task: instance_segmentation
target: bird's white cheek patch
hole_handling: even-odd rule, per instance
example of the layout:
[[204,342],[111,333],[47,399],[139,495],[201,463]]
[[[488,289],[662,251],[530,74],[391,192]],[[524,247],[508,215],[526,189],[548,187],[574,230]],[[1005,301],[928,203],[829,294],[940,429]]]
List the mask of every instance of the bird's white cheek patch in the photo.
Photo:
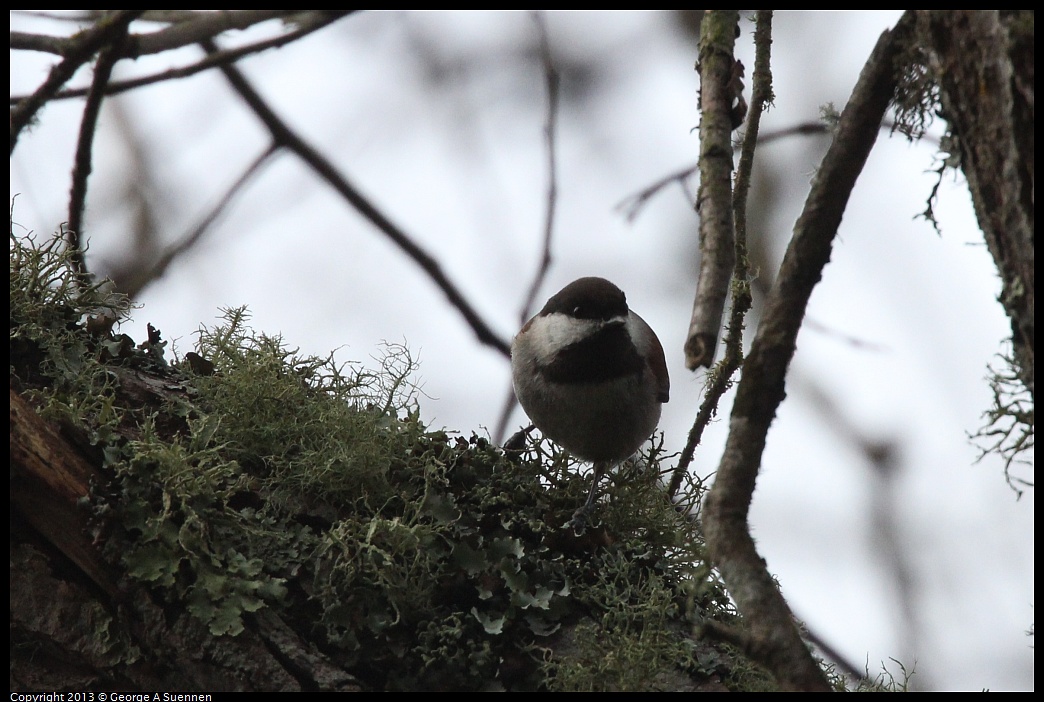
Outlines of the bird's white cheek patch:
[[600,320],[589,320],[572,318],[560,313],[554,313],[549,315],[536,318],[533,322],[526,336],[535,340],[540,339],[539,344],[534,344],[534,348],[540,360],[546,363],[551,361],[555,353],[566,347],[581,341],[597,331],[605,323]]

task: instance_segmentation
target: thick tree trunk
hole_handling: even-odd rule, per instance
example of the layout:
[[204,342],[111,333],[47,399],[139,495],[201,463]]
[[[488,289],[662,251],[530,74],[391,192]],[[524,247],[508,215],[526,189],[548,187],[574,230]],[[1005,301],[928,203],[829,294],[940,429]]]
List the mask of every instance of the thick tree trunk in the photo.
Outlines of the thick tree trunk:
[[943,113],[958,144],[961,167],[966,176],[979,223],[1002,280],[1001,300],[1011,320],[1016,367],[1023,384],[1034,395],[1034,319],[1035,297],[1034,270],[1034,14],[1032,10],[939,10],[918,12],[919,45],[928,50],[929,68],[939,87]]

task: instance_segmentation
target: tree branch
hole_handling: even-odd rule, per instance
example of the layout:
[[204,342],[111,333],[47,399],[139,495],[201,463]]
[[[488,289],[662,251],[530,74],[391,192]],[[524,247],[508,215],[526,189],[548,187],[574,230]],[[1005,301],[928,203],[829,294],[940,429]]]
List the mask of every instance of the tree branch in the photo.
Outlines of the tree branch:
[[221,10],[196,13],[192,20],[177,22],[158,32],[134,35],[125,50],[128,57],[137,57],[143,55],[158,53],[198,43],[206,39],[211,39],[229,30],[243,30],[260,23],[278,18],[288,19],[301,11],[295,10]]
[[540,54],[544,70],[548,101],[545,120],[545,149],[548,178],[547,203],[545,211],[544,231],[542,256],[523,305],[520,311],[520,325],[526,322],[531,315],[534,302],[551,264],[551,246],[557,195],[556,138],[559,76],[553,64],[546,26],[542,13],[535,13],[534,17],[539,30]]
[[[547,104],[544,127],[546,163],[548,182],[541,258],[519,315],[519,326],[525,323],[531,315],[536,296],[545,279],[552,262],[551,249],[557,200],[557,190],[556,139],[560,76],[554,66],[545,18],[542,11],[535,11],[533,15],[538,31],[539,51],[544,72],[547,95]],[[503,442],[510,416],[517,402],[513,388],[509,386],[494,435],[494,442],[499,445]]]
[[[684,187],[686,180],[699,171],[698,163],[669,174],[624,199],[616,205],[616,209],[622,212],[628,221],[633,221],[648,202],[662,190],[673,183],[678,182]],[[835,131],[835,126],[824,121],[817,122],[805,122],[793,126],[759,134],[757,145],[761,146],[793,136],[809,136],[830,135]],[[887,119],[881,126],[881,130],[891,132],[896,129],[896,122]],[[920,139],[938,145],[940,139],[923,134]],[[64,92],[57,97],[64,96]]]
[[[343,13],[321,12],[312,13],[306,18],[301,18],[296,29],[285,34],[236,48],[224,49],[191,65],[169,69],[158,73],[131,79],[109,82],[106,88],[106,95],[114,95],[143,86],[174,79],[185,78],[216,67],[223,64],[232,63],[248,55],[279,47],[295,41],[328,25],[345,15],[355,11],[344,11]],[[89,88],[71,88],[59,91],[53,96],[52,100],[61,100],[82,97],[88,93]],[[12,104],[22,97],[11,97]]]
[[772,11],[758,10],[756,17],[755,41],[756,53],[752,82],[752,97],[746,132],[743,138],[733,197],[733,209],[735,220],[735,268],[732,278],[733,301],[725,344],[725,355],[711,375],[708,384],[708,388],[668,488],[668,493],[672,498],[679,489],[706,427],[715,415],[721,397],[732,385],[732,376],[743,361],[742,342],[745,316],[751,305],[750,275],[746,241],[746,203],[756,146],[759,142],[760,118],[766,106],[773,99],[771,67]]
[[[197,43],[207,38],[213,38],[229,30],[244,30],[256,24],[277,18],[289,19],[304,12],[297,10],[224,10],[220,11],[191,11],[157,16],[154,11],[138,11],[135,18],[169,23],[170,27],[154,32],[133,34],[122,48],[121,58],[128,57],[136,58],[143,55],[158,53]],[[40,51],[63,56],[73,55],[79,50],[81,39],[80,33],[69,37],[60,37],[19,32],[11,32],[10,37],[10,49]],[[336,11],[328,13],[337,16],[346,11]],[[323,12],[316,11],[308,14],[328,14]]]
[[[276,145],[292,151],[338,192],[358,212],[375,226],[425,271],[469,324],[481,343],[492,347],[506,357],[510,357],[510,346],[489,327],[435,260],[366,198],[337,170],[335,166],[288,127],[264,101],[235,66],[223,64],[220,68],[233,87],[269,131]],[[219,52],[213,41],[209,39],[200,43],[209,55]]]
[[9,391],[10,429],[9,458],[11,469],[9,492],[12,511],[21,515],[28,523],[82,570],[100,589],[110,595],[116,594],[118,576],[109,565],[102,560],[90,540],[86,513],[78,507],[78,501],[88,494],[90,483],[104,484],[104,477],[81,453],[35,411],[12,386]]
[[276,147],[272,144],[250,164],[211,209],[192,230],[183,236],[175,243],[167,247],[150,262],[144,262],[140,265],[125,268],[123,272],[112,272],[110,277],[118,283],[120,291],[131,299],[136,299],[147,285],[162,277],[171,264],[180,256],[198,243],[233,199],[260,170],[276,151]]
[[62,55],[69,45],[68,38],[12,31],[9,40],[9,49],[35,51]]
[[701,179],[697,206],[699,213],[700,269],[690,325],[684,348],[687,367],[692,370],[702,366],[709,367],[713,361],[734,263],[734,243],[731,178],[733,169],[731,139],[733,103],[736,97],[732,79],[738,65],[733,54],[739,16],[738,11],[730,10],[706,11],[700,27],[700,44],[698,68],[700,75],[700,163]]
[[122,37],[114,36],[111,43],[102,49],[95,64],[91,90],[84,108],[74,160],[68,217],[67,240],[72,253],[71,264],[76,270],[82,284],[89,284],[84,256],[83,219],[87,193],[87,180],[92,170],[93,143],[106,85],[119,55],[119,48],[133,17],[121,23],[124,33]]
[[961,168],[967,179],[977,218],[1003,283],[1000,299],[1011,321],[1015,367],[1034,401],[1035,294],[1034,199],[1034,44],[1032,11],[950,11],[918,11],[918,32],[929,51],[930,69],[939,86],[943,113],[959,147]]
[[730,420],[730,432],[714,485],[703,506],[703,524],[710,552],[743,616],[750,623],[754,644],[749,652],[768,667],[786,689],[829,690],[829,685],[799,636],[791,613],[750,536],[747,520],[768,430],[785,393],[785,375],[794,350],[808,300],[830,256],[833,241],[852,190],[873,145],[896,86],[895,60],[912,24],[914,15],[907,11],[894,29],[883,34],[863,69],[797,223],[746,362]]
[[44,83],[31,95],[22,100],[10,111],[10,149],[9,154],[13,152],[21,131],[32,121],[38,111],[81,66],[88,61],[97,51],[125,33],[129,24],[144,12],[144,10],[117,10],[98,21],[95,25],[72,37],[64,59],[53,67]]

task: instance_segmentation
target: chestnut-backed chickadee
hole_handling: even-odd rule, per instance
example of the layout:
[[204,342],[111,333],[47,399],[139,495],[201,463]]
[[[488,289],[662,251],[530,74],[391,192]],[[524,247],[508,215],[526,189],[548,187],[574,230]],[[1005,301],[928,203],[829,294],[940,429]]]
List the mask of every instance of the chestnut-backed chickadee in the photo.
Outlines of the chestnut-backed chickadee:
[[511,344],[511,357],[514,389],[521,405],[541,432],[578,458],[594,463],[593,485],[581,513],[591,509],[599,479],[609,469],[633,455],[656,428],[661,412],[661,404],[669,400],[669,382],[664,353],[656,334],[642,318],[628,308],[624,294],[616,285],[600,277],[583,277],[571,283],[549,299],[541,311],[524,325]]

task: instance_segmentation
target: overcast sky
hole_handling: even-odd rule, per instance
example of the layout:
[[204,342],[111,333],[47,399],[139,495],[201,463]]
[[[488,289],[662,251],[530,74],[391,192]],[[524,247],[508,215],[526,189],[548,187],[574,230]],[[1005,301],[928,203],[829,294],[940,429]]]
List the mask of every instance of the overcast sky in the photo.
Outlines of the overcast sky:
[[[1001,289],[960,177],[945,176],[936,208],[942,234],[919,218],[935,180],[937,140],[914,143],[884,132],[853,195],[823,280],[814,293],[788,380],[788,395],[770,432],[752,512],[754,537],[796,614],[858,666],[901,674],[893,658],[916,670],[912,684],[931,689],[1033,689],[1033,489],[1017,501],[995,456],[975,463],[979,451],[969,439],[992,400],[985,377],[1010,330],[996,297]],[[275,109],[438,261],[494,329],[509,340],[540,255],[548,176],[543,138],[546,98],[537,52],[537,26],[526,12],[368,12],[348,17],[296,44],[245,60],[240,66]],[[197,327],[217,323],[220,307],[248,305],[255,329],[282,336],[302,351],[372,364],[383,340],[407,343],[420,360],[421,408],[428,424],[467,434],[493,430],[509,384],[509,363],[476,338],[423,272],[290,155],[283,154],[251,181],[204,239],[143,293],[126,332],[140,340],[150,322],[183,353],[192,349]],[[580,275],[602,275],[626,290],[630,304],[655,328],[668,354],[673,389],[661,423],[668,450],[681,450],[706,380],[684,369],[682,350],[695,287],[697,218],[682,187],[668,187],[631,222],[617,208],[623,199],[698,158],[696,41],[670,12],[549,12],[549,39],[563,78],[558,130],[558,197],[552,267],[537,304]],[[125,194],[150,178],[162,235],[172,242],[193,227],[267,145],[266,133],[216,72],[126,93],[103,109],[88,203],[89,263],[97,272],[109,269],[126,253],[132,220]],[[816,121],[826,102],[842,108],[874,43],[898,12],[777,12],[773,50],[775,105],[762,120],[763,133]],[[47,105],[10,160],[15,229],[47,234],[63,221],[81,100]],[[761,278],[771,280],[826,144],[825,136],[777,140],[759,149],[752,217]],[[899,465],[890,493],[883,494],[872,467],[840,430],[847,425],[863,439],[894,445]],[[47,73],[48,56],[12,55],[11,95],[33,91]],[[726,403],[696,456],[695,471],[708,476],[715,471],[728,427]],[[118,64],[117,79],[193,62],[202,52],[190,49]],[[57,32],[70,28],[12,13],[12,30]],[[753,67],[752,24],[744,20],[736,52]],[[901,589],[884,535],[894,533],[907,579]],[[264,26],[233,38],[238,44],[277,31]],[[135,148],[149,168],[147,179],[133,168]],[[511,426],[526,421],[517,409]]]

